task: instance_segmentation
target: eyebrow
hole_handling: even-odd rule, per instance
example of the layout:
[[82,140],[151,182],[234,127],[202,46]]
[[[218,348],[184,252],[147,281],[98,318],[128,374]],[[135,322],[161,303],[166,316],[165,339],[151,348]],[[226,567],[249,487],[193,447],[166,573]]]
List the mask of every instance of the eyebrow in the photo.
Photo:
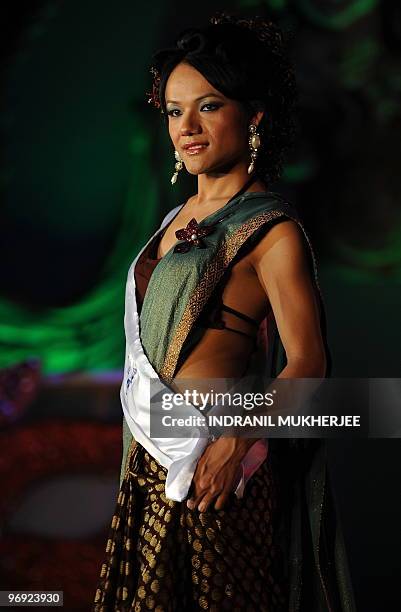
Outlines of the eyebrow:
[[[208,97],[217,97],[221,99],[223,97],[218,94],[212,92],[205,95],[203,95],[195,99],[195,102],[199,101]],[[179,102],[174,100],[167,100],[166,103],[167,104],[171,103],[178,104],[179,104]]]

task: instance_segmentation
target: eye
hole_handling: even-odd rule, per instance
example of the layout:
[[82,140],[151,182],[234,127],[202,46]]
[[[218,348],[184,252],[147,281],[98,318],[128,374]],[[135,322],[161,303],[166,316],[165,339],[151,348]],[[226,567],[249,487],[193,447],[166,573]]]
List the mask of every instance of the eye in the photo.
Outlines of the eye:
[[[222,106],[222,104],[218,103],[206,103],[201,106],[201,111],[205,110],[205,112],[211,112],[216,110]],[[173,117],[177,117],[181,114],[180,110],[176,108],[172,108],[167,111],[167,115]]]
[[217,110],[221,105],[222,104],[214,103],[205,103],[207,104],[202,105],[201,110],[205,109],[207,107],[209,107],[209,110],[206,109],[206,111],[209,112],[215,110]]

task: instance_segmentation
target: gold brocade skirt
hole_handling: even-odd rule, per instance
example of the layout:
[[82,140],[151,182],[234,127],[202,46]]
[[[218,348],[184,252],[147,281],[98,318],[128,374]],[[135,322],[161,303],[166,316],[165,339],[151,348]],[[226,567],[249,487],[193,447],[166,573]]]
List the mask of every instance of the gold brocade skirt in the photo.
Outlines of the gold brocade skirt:
[[231,494],[223,510],[215,510],[213,502],[205,513],[187,508],[186,501],[178,502],[165,497],[166,470],[134,440],[128,456],[126,472],[120,491],[107,542],[105,561],[102,566],[92,612],[140,612],[152,610],[156,612],[185,612],[207,610],[218,612],[225,610],[244,612],[283,612],[288,609],[286,584],[280,547],[275,542],[275,517],[279,508],[276,485],[269,456],[248,482],[242,500]]

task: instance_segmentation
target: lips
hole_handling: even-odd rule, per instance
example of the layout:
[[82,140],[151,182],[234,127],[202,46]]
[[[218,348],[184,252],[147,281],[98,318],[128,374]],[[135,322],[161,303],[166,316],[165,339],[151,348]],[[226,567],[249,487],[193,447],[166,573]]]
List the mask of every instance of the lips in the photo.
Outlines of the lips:
[[193,154],[198,153],[203,150],[208,146],[207,143],[193,142],[194,143],[189,143],[183,146],[183,150],[187,153],[189,154]]

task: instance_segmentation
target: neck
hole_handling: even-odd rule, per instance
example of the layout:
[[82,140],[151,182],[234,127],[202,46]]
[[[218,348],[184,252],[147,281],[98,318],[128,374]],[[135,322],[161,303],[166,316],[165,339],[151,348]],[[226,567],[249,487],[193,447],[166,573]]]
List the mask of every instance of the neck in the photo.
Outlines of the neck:
[[[241,167],[236,171],[232,171],[225,173],[206,173],[198,175],[198,189],[194,204],[198,206],[209,204],[214,201],[216,202],[228,200],[245,185],[250,178],[245,167]],[[248,187],[247,191],[254,192],[267,190],[265,184],[259,179],[255,177],[255,181]]]

